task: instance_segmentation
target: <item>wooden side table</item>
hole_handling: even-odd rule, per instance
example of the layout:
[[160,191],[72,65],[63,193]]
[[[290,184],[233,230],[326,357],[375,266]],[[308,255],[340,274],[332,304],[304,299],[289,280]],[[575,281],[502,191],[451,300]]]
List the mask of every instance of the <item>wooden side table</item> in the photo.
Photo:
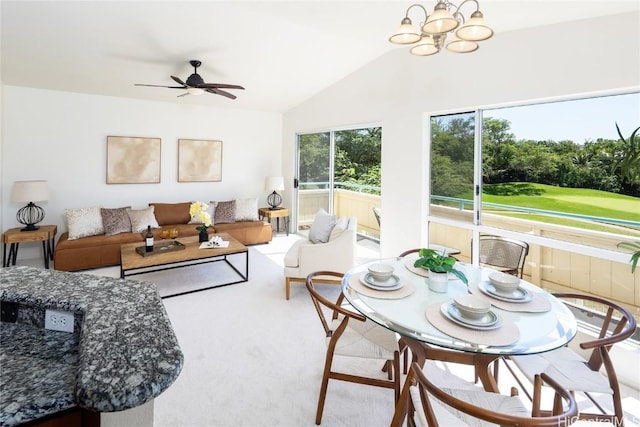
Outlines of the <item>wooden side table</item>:
[[[3,234],[3,267],[16,264],[17,255],[20,243],[42,241],[44,263],[44,267],[48,269],[50,260],[53,260],[55,237],[57,233],[57,225],[41,225],[38,230],[28,231],[21,231],[21,228],[13,228],[6,230]],[[7,254],[7,244],[10,244],[10,248]]]
[[273,209],[266,207],[262,208],[258,208],[258,212],[260,219],[268,218],[266,219],[271,224],[271,218],[276,218],[276,231],[279,232],[280,230],[280,218],[283,218],[286,234],[288,237],[289,233],[289,224],[290,220],[289,213],[288,209],[284,208],[279,208]]

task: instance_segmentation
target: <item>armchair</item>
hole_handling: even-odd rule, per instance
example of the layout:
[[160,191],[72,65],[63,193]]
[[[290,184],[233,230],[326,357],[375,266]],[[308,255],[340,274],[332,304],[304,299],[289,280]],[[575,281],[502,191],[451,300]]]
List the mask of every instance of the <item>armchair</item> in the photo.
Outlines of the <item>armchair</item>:
[[[305,282],[308,275],[316,271],[334,271],[343,274],[355,264],[356,248],[357,218],[351,217],[345,230],[340,233],[331,233],[334,235],[325,243],[313,243],[307,239],[300,239],[289,249],[284,259],[284,269],[286,300],[290,298],[291,282]],[[316,278],[314,282],[327,283],[341,283],[334,277]]]

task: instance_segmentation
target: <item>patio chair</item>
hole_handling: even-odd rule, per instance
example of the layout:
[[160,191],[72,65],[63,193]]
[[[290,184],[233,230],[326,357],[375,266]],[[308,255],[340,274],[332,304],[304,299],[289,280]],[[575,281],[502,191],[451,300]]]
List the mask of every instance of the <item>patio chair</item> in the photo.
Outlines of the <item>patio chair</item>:
[[522,278],[525,262],[529,249],[529,245],[525,242],[509,238],[491,235],[481,235],[479,239],[480,262],[481,266],[495,269]]
[[[395,333],[374,323],[353,309],[350,305],[343,303],[344,294],[340,293],[336,301],[332,302],[318,292],[314,283],[317,278],[332,277],[339,281],[343,274],[329,271],[320,271],[307,275],[306,285],[325,332],[327,347],[326,357],[316,416],[316,425],[321,423],[329,379],[333,379],[393,389],[396,403],[400,394],[400,347]],[[334,371],[331,366],[335,355],[384,360],[388,379],[361,376],[342,372]]]
[[[493,423],[503,426],[525,426],[530,427],[539,426],[565,426],[574,423],[577,412],[577,405],[572,395],[552,379],[543,374],[536,379],[536,397],[538,404],[543,380],[555,390],[556,413],[541,417],[535,404],[530,413],[517,396],[517,390],[513,389],[510,396],[485,391],[473,386],[461,384],[461,379],[451,374],[434,372],[435,367],[430,367],[426,373],[417,363],[413,363],[407,380],[410,385],[410,403],[408,413],[414,424],[423,427],[481,425],[485,425],[482,421]],[[391,426],[395,426],[402,422],[404,417],[400,412],[406,409],[402,403],[398,404]]]
[[[531,380],[539,373],[544,373],[572,392],[583,392],[601,413],[579,413],[579,419],[596,420],[608,420],[618,427],[624,424],[620,390],[615,369],[609,353],[613,345],[622,341],[633,335],[636,330],[636,321],[630,311],[620,305],[596,296],[565,293],[553,294],[564,300],[566,304],[578,311],[577,317],[586,316],[591,324],[595,319],[602,322],[599,333],[594,337],[590,336],[578,344],[581,349],[587,351],[588,360],[567,347],[535,355],[513,356],[509,359]],[[597,402],[591,393],[601,393],[611,395],[614,414],[609,413]],[[600,306],[604,308],[604,316],[590,307]],[[604,368],[604,375],[599,371]],[[572,345],[578,340],[574,339]],[[513,369],[507,364],[508,369]]]

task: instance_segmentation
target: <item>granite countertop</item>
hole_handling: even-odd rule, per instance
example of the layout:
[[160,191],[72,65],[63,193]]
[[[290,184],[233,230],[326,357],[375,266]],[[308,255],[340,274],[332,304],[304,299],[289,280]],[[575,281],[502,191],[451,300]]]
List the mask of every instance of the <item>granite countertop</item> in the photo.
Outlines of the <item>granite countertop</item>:
[[150,283],[27,267],[0,268],[0,301],[20,303],[20,307],[50,308],[77,313],[82,319],[80,330],[72,333],[45,330],[30,325],[1,322],[0,349],[0,425],[11,425],[35,419],[76,405],[100,412],[120,411],[141,405],[159,395],[173,383],[183,367],[183,356],[161,299],[154,285]]

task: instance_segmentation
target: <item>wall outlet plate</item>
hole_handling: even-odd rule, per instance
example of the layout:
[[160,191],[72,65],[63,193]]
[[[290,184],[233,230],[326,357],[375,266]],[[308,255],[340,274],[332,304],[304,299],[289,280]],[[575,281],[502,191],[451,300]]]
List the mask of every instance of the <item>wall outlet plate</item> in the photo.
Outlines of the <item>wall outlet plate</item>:
[[70,312],[50,309],[45,310],[45,329],[67,332],[73,333],[74,329],[74,313]]

